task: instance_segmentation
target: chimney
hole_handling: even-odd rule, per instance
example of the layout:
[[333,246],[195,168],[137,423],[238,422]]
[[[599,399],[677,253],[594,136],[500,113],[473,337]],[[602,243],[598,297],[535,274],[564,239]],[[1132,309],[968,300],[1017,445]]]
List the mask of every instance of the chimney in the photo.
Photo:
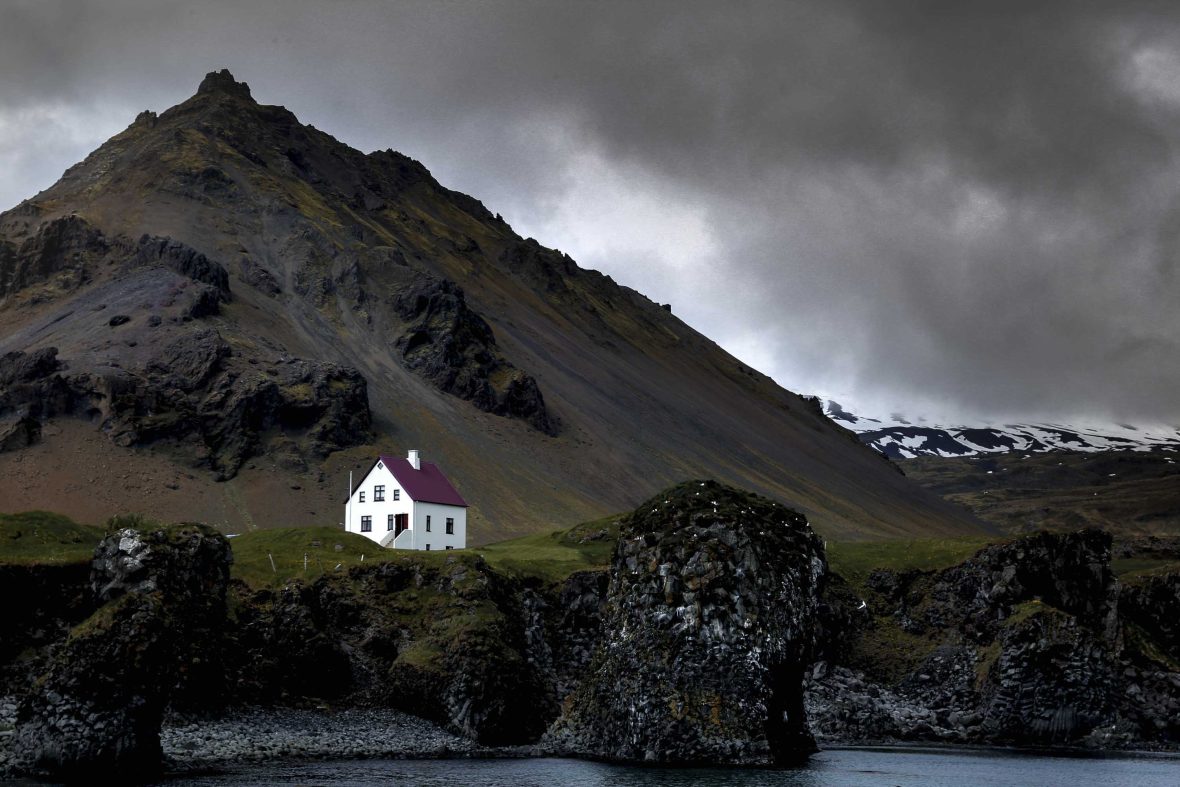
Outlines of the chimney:
[[410,449],[407,456],[407,460],[412,467],[416,470],[421,470],[420,466],[419,451],[416,449]]

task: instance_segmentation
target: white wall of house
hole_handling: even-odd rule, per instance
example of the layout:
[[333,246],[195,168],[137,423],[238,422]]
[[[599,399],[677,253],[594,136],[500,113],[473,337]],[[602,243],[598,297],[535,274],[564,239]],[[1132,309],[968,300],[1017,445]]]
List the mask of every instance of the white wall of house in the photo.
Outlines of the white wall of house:
[[[353,491],[345,510],[345,531],[364,536],[383,546],[401,549],[438,550],[466,548],[466,508],[435,503],[413,501],[387,468],[375,466]],[[398,514],[407,514],[409,528],[393,540],[395,529],[389,522],[395,522]],[[370,517],[371,529],[367,532],[362,530],[364,517]],[[453,533],[447,534],[447,519],[453,520]]]
[[[464,549],[466,541],[466,508],[427,502],[417,502],[414,507],[412,522],[417,534],[415,540],[417,549],[425,549],[428,543],[430,550],[445,550],[448,546],[454,549]],[[446,524],[448,518],[453,520],[453,533],[448,535]],[[429,530],[427,530],[427,517],[430,518]]]
[[[345,531],[365,536],[379,543],[393,530],[389,526],[389,517],[406,513],[409,523],[413,521],[413,502],[386,467],[374,467],[353,492],[346,508]],[[371,530],[366,533],[362,529],[365,516],[371,517]],[[377,490],[378,486],[383,486],[384,490]],[[377,500],[378,495],[384,500]]]

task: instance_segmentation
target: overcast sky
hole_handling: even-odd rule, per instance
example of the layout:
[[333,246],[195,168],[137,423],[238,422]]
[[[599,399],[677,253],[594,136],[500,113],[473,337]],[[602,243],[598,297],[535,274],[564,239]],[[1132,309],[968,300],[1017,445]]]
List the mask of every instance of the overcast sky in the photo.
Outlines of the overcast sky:
[[1180,4],[1136,2],[881,2],[397,2],[0,0],[0,210],[34,194],[145,109],[162,110],[191,96],[205,72],[228,66],[262,103],[284,104],[302,119],[365,151],[390,147],[421,160],[442,183],[476,196],[518,230],[640,290],[791,390],[844,395],[864,408],[980,419],[1087,418],[1180,424]]

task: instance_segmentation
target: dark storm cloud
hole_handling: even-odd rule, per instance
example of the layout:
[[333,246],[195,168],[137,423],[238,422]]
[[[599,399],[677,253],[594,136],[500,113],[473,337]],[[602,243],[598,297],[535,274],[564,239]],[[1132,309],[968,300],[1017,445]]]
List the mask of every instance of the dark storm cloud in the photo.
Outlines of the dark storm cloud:
[[187,96],[205,70],[228,65],[264,101],[285,104],[304,119],[363,149],[392,146],[423,160],[444,183],[474,193],[518,227],[645,292],[795,390],[849,391],[858,399],[998,416],[1109,417],[1180,421],[1176,255],[1180,249],[1180,14],[1168,4],[1063,2],[483,3],[153,3],[124,0],[101,4],[21,2],[7,4],[0,32],[0,156],[30,180],[9,202],[47,185],[72,159],[35,166],[2,145],[20,136],[11,118],[47,117],[63,141],[41,152],[80,155],[95,143],[72,126],[97,116],[124,126],[138,108],[160,109]]

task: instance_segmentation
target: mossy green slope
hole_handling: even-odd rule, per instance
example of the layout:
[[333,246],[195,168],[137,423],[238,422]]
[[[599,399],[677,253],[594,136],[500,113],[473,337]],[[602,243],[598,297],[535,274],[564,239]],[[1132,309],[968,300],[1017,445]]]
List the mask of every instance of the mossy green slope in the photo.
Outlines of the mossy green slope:
[[102,528],[79,524],[64,516],[44,511],[32,511],[12,514],[0,514],[0,562],[16,564],[57,564],[88,561],[104,532]]

